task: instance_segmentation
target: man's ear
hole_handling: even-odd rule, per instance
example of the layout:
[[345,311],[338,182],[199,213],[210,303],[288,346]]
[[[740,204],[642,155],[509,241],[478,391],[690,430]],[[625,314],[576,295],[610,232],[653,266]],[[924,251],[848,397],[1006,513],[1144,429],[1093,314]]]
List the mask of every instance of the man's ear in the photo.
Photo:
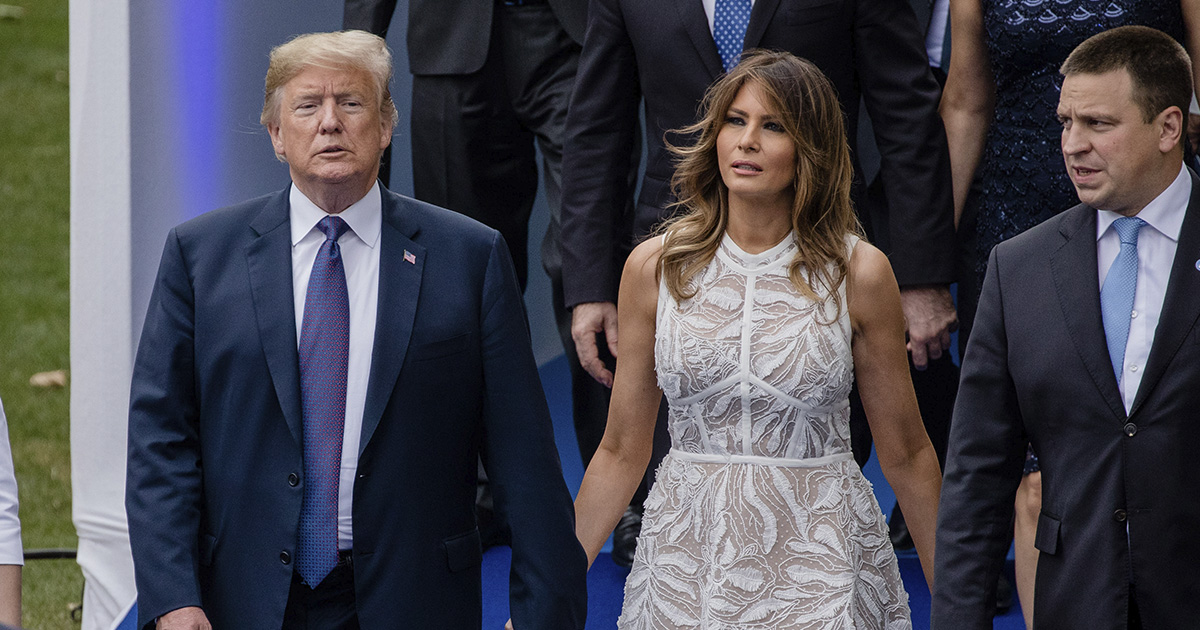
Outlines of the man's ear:
[[267,128],[274,150],[279,159],[286,161],[286,157],[285,153],[283,140],[281,134],[281,129],[279,123],[268,123]]
[[1168,153],[1177,149],[1184,140],[1184,115],[1178,106],[1170,106],[1158,115],[1156,122],[1160,129],[1159,150],[1164,153]]
[[381,151],[387,148],[391,143],[394,132],[394,127],[390,119],[385,116],[382,122],[382,136],[380,149]]

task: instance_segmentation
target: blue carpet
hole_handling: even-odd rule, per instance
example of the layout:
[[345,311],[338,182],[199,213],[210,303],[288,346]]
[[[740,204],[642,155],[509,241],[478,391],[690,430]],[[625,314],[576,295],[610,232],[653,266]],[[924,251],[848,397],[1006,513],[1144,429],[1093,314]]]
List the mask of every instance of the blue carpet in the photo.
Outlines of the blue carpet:
[[[540,373],[555,426],[555,435],[566,483],[574,496],[584,475],[571,419],[569,374],[564,356],[560,356],[542,366]],[[614,565],[609,554],[611,544],[606,544],[604,551],[595,562],[588,576],[588,630],[610,630],[615,628],[623,597],[623,589],[628,570]],[[508,595],[508,575],[511,553],[507,547],[496,547],[485,552],[482,572],[483,590],[483,630],[501,630],[509,616]],[[916,553],[911,550],[897,553],[912,612],[914,630],[924,630],[929,628],[930,596]],[[873,456],[863,472],[872,484],[879,503],[887,515],[895,502],[895,497]],[[995,617],[995,630],[1022,630],[1024,626],[1019,606],[1016,602],[1007,614]],[[1008,578],[1012,580],[1011,551],[1007,567]]]

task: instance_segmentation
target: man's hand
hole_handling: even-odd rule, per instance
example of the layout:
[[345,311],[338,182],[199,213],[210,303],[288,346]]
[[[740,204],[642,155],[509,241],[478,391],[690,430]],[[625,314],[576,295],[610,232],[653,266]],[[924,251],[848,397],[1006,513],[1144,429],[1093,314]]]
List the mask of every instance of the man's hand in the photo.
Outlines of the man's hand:
[[617,357],[617,306],[611,302],[587,302],[578,304],[572,309],[572,320],[571,333],[581,365],[594,379],[607,387],[611,388],[613,383],[613,373],[606,368],[599,356],[599,351],[596,339],[597,334],[603,332],[606,336],[608,348],[613,357]]
[[212,626],[201,608],[192,606],[174,610],[158,618],[156,626],[156,630],[212,630]]
[[944,351],[948,351],[951,344],[951,333],[957,330],[958,324],[957,316],[948,287],[944,285],[905,287],[901,289],[901,305],[906,321],[908,341],[907,348],[911,354],[912,364],[919,370],[926,369],[929,360],[939,359]]

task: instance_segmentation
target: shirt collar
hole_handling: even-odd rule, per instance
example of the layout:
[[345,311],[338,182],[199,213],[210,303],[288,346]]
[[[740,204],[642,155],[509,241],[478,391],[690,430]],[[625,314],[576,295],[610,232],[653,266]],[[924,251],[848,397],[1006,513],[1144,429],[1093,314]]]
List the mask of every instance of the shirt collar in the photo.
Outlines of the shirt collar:
[[[1169,186],[1136,215],[1156,230],[1171,240],[1177,242],[1189,201],[1191,188],[1188,172],[1185,166],[1181,166],[1180,173]],[[1123,215],[1109,211],[1098,211],[1097,222],[1097,239],[1098,241],[1115,221]]]
[[[372,248],[376,246],[381,231],[382,215],[382,201],[379,182],[376,181],[366,195],[338,215],[346,222],[350,229],[363,243]],[[321,219],[330,215],[314,204],[294,183],[289,190],[291,241],[293,247],[315,228]]]

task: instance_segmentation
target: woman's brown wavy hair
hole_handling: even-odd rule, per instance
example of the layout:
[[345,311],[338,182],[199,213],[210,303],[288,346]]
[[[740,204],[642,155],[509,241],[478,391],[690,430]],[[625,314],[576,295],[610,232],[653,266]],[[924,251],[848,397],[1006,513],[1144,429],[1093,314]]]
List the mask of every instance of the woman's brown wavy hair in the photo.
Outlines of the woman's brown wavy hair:
[[755,50],[747,52],[740,63],[708,89],[701,104],[701,120],[679,132],[698,138],[690,147],[668,146],[678,161],[671,185],[678,201],[672,206],[684,212],[660,228],[665,238],[657,269],[671,294],[677,301],[695,296],[696,289],[688,282],[712,260],[728,224],[728,190],[719,172],[716,138],[741,87],[753,83],[760,88],[767,107],[777,110],[786,131],[794,142],[797,157],[791,223],[798,249],[789,266],[789,278],[802,294],[817,300],[822,287],[827,299],[836,294],[848,271],[849,258],[845,238],[849,234],[862,234],[850,197],[853,172],[842,111],[832,83],[810,62],[786,52]]

